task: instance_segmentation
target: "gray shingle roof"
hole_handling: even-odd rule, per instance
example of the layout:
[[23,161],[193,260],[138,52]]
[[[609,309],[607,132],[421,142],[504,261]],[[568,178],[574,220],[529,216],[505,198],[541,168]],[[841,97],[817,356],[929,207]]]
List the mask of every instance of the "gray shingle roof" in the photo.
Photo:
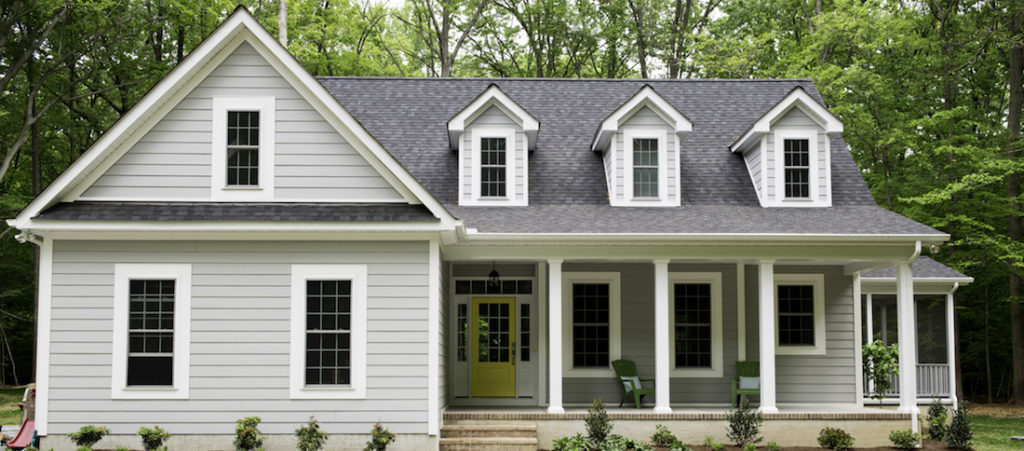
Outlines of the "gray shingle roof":
[[362,222],[403,221],[434,222],[439,221],[424,205],[392,204],[289,203],[234,203],[138,202],[75,202],[56,204],[35,218],[41,220],[84,220],[193,221],[216,220],[291,221],[329,221]]
[[[796,233],[933,234],[942,233],[877,207],[841,137],[831,141],[833,207],[808,209],[761,209],[741,155],[730,152],[729,145],[792,90],[800,86],[820,101],[820,96],[811,80],[641,80],[368,78],[326,77],[318,79],[332,94],[395,158],[456,216],[482,232],[696,233],[771,232]],[[602,120],[647,84],[693,122],[693,131],[681,141],[682,207],[638,209],[609,206],[602,156],[590,150],[591,139]],[[541,122],[535,151],[529,155],[529,207],[461,207],[457,205],[457,154],[449,148],[446,122],[492,84],[496,86]]]
[[[927,278],[940,278],[944,279],[969,278],[969,276],[963,274],[928,257],[921,256],[916,260],[912,266],[913,277],[916,279]],[[891,266],[871,272],[862,275],[862,278],[896,278],[896,266]]]

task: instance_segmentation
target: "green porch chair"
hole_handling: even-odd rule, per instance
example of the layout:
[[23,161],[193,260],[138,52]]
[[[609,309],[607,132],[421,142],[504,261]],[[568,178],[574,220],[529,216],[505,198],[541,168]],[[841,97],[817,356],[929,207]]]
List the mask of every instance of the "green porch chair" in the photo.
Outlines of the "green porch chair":
[[741,395],[760,395],[760,379],[759,362],[755,361],[741,361],[736,363],[737,377],[733,378],[731,383],[732,391],[732,395],[731,400],[734,407],[738,407]]
[[[624,394],[620,403],[619,407],[622,407],[625,400],[631,397],[633,398],[637,409],[641,408],[641,401],[644,395],[655,395],[654,379],[642,379],[638,377],[635,362],[628,360],[617,360],[610,363],[613,369],[619,382],[622,386]],[[642,382],[650,382],[650,388],[643,388]]]

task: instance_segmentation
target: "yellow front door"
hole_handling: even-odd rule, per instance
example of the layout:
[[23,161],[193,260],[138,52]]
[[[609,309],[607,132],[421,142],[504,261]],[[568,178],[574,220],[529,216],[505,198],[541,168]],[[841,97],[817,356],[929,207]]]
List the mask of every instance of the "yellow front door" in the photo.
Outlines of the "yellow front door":
[[516,380],[514,331],[515,321],[515,298],[473,298],[472,335],[472,397],[514,397],[516,393]]

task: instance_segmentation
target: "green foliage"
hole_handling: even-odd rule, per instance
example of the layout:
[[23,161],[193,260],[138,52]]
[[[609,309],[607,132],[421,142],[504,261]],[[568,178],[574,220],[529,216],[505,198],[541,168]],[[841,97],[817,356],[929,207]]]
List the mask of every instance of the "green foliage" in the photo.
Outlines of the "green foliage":
[[588,434],[588,438],[592,443],[597,444],[603,443],[611,432],[613,426],[608,416],[601,398],[596,398],[589,409],[584,420]]
[[947,408],[936,399],[929,407],[926,417],[928,437],[934,440],[944,440],[947,429],[946,423],[948,416]]
[[744,447],[749,444],[754,444],[759,443],[762,439],[760,435],[760,428],[763,423],[763,418],[760,412],[754,409],[750,408],[749,400],[744,396],[742,402],[738,408],[731,410],[727,413],[728,426],[727,431],[727,438],[734,441],[738,447]]
[[105,427],[97,427],[93,425],[84,425],[77,432],[73,432],[68,434],[72,441],[79,447],[91,448],[95,443],[99,442],[102,438],[110,433],[109,429]]
[[156,425],[153,428],[141,427],[137,433],[142,439],[144,449],[148,451],[165,450],[164,443],[170,436],[170,433]]
[[848,450],[854,445],[854,438],[844,430],[836,428],[825,428],[820,431],[817,441],[822,448],[838,451]]
[[89,446],[81,445],[76,448],[76,451],[92,451],[92,448]]
[[130,451],[132,450],[128,447],[124,445],[119,445],[114,448],[115,451]]
[[970,420],[966,403],[962,403],[954,412],[952,417],[945,437],[945,441],[950,448],[957,449],[970,449],[972,445],[974,436],[973,427]]
[[297,448],[301,451],[317,451],[322,449],[324,442],[328,439],[328,434],[320,429],[320,426],[317,420],[311,416],[308,423],[296,429],[295,433],[298,440]]
[[720,451],[724,450],[725,446],[724,444],[719,442],[714,442],[716,443],[711,444],[711,447],[712,451]]
[[744,451],[755,451],[757,450],[757,446],[754,444],[746,444],[748,445],[744,446]]
[[898,449],[915,449],[920,443],[921,439],[920,435],[909,430],[904,430],[902,431],[891,431],[888,438]]
[[396,440],[396,435],[384,427],[378,422],[374,426],[371,431],[371,437],[364,448],[364,451],[385,451],[388,445]]
[[673,434],[670,431],[666,426],[657,423],[655,433],[651,437],[651,442],[656,446],[668,447],[678,441],[678,438]]
[[898,346],[895,344],[887,346],[880,340],[875,340],[862,346],[863,369],[869,380],[873,383],[872,397],[881,403],[885,392],[893,388],[889,378],[899,372],[898,359]]
[[597,443],[593,449],[596,451],[652,451],[655,449],[651,446],[616,434],[611,434],[604,441]]
[[563,437],[554,440],[552,444],[552,451],[590,451],[591,447],[591,442],[580,434],[577,434],[572,437]]
[[767,444],[768,451],[781,451],[782,447],[775,442],[770,440]]
[[264,437],[262,433],[259,431],[258,426],[261,421],[260,417],[253,416],[243,418],[236,421],[236,427],[235,429],[236,437],[234,441],[234,445],[237,451],[250,451],[259,449],[262,445]]

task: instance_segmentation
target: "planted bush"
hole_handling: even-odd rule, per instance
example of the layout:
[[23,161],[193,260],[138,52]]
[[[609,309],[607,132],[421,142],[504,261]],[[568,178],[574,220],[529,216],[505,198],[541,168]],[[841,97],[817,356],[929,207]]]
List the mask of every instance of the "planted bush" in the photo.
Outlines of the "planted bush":
[[297,447],[300,451],[317,451],[323,448],[323,443],[328,439],[327,433],[323,432],[320,428],[319,424],[315,418],[311,416],[308,423],[296,429],[295,433],[298,440]]
[[887,346],[880,340],[876,340],[862,346],[862,358],[864,370],[873,384],[874,389],[871,396],[881,404],[885,392],[892,388],[890,377],[899,373],[898,358],[898,345],[894,344]]
[[927,412],[926,419],[928,426],[928,433],[930,439],[937,440],[944,440],[947,429],[946,421],[947,423],[948,413],[945,407],[936,400],[936,401],[931,404]]
[[165,430],[155,425],[153,428],[141,427],[137,433],[141,438],[143,444],[143,448],[147,451],[154,451],[161,450],[166,451],[164,443],[171,435]]
[[597,451],[652,451],[655,449],[651,446],[619,435],[608,435],[605,440],[597,444],[594,448]]
[[572,437],[562,437],[554,440],[552,444],[552,451],[589,451],[591,448],[591,442],[580,434],[577,434]]
[[909,430],[904,430],[900,431],[890,431],[889,440],[899,449],[915,449],[920,442],[920,435]]
[[854,445],[854,438],[844,430],[836,428],[825,428],[820,431],[817,441],[822,448],[830,449],[838,451],[848,450]]
[[769,451],[781,451],[782,447],[775,442],[774,441],[770,441],[767,443],[767,447]]
[[102,438],[110,433],[109,429],[105,427],[97,427],[93,425],[87,425],[82,427],[76,432],[69,433],[68,435],[71,439],[78,447],[80,449],[84,448],[88,450],[96,443],[100,441]]
[[757,448],[755,444],[746,444],[748,445],[744,446],[744,451],[756,451]]
[[234,443],[237,451],[250,451],[258,449],[262,446],[264,436],[258,429],[258,425],[261,421],[261,418],[253,416],[240,419],[236,421],[236,436]]
[[761,441],[760,432],[760,428],[763,423],[762,413],[750,408],[748,399],[744,397],[739,407],[727,413],[728,426],[727,437],[735,442],[738,447],[745,447],[751,444],[755,445]]
[[669,447],[679,440],[675,435],[670,432],[668,428],[660,424],[657,424],[655,433],[652,435],[651,440],[653,445],[663,447]]
[[388,445],[396,440],[396,435],[384,427],[379,422],[374,425],[371,431],[371,439],[367,443],[363,451],[385,451]]
[[589,440],[596,445],[605,441],[612,429],[612,425],[608,416],[601,398],[597,398],[589,409],[584,421],[585,422]]
[[973,438],[973,431],[968,414],[966,403],[962,403],[954,412],[945,436],[945,441],[950,448],[959,449],[970,449]]

